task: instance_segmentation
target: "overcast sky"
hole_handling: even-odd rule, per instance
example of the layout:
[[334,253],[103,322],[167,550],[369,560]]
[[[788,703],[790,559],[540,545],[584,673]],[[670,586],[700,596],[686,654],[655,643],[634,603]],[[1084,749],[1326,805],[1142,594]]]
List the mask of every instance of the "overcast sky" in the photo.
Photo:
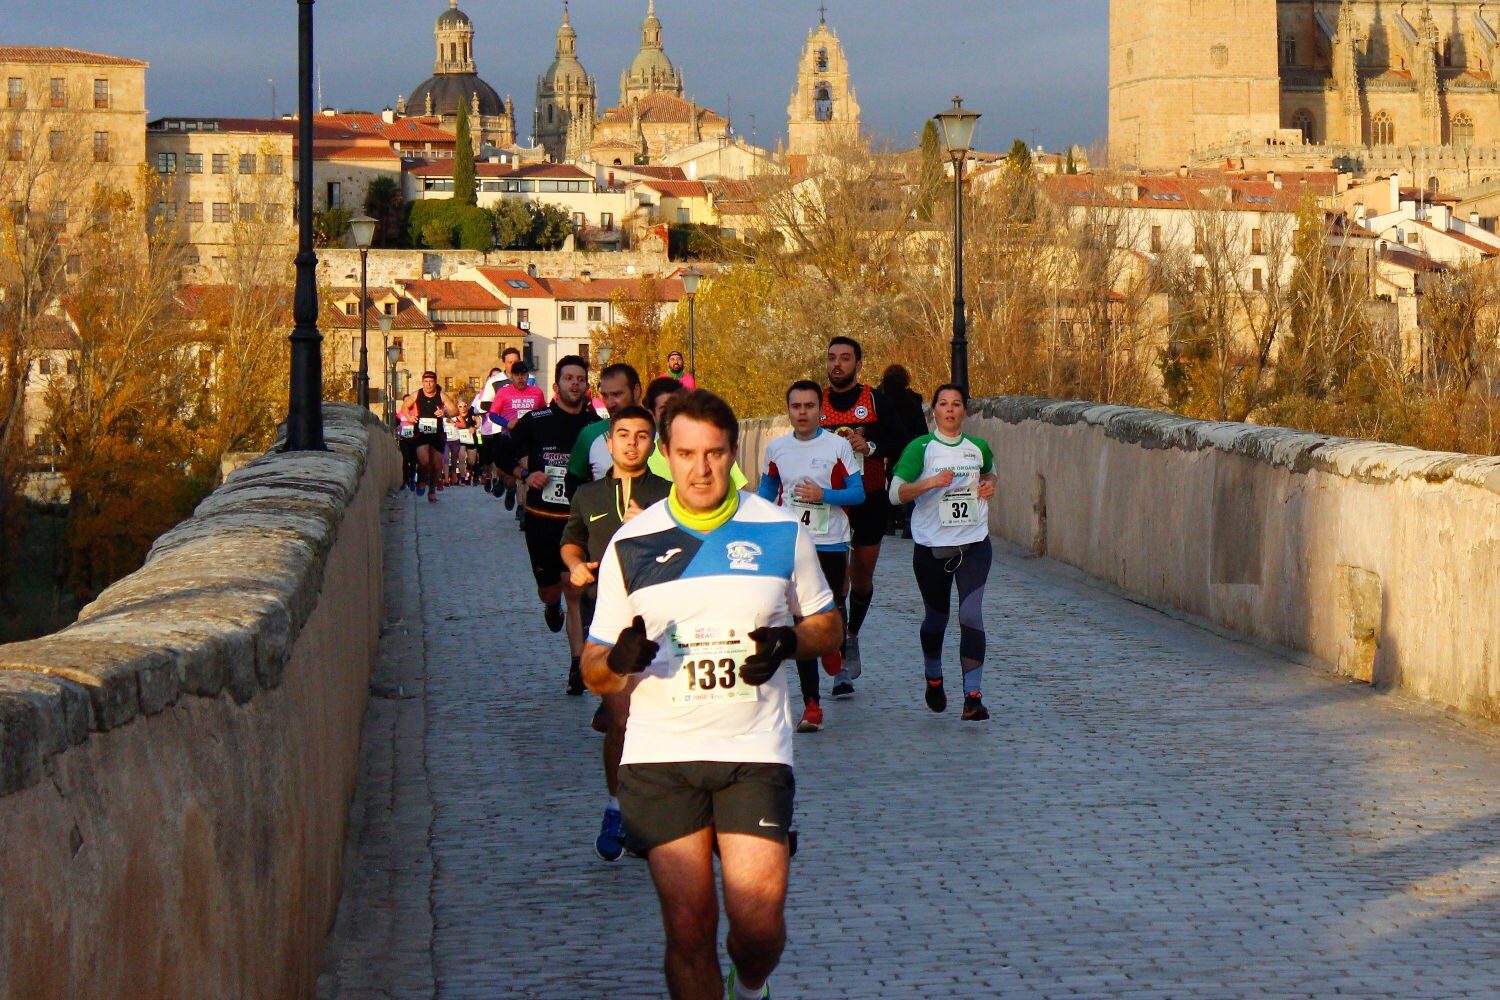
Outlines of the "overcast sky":
[[[983,149],[1004,150],[1016,136],[1053,148],[1103,139],[1106,126],[1108,0],[832,0],[827,17],[848,53],[865,129],[896,141],[913,141],[924,120],[958,94],[983,115],[976,141]],[[147,60],[148,109],[152,115],[264,116],[270,113],[274,78],[278,113],[295,109],[297,3],[292,0],[8,0],[2,43],[69,46]],[[802,44],[819,17],[815,0],[656,0],[667,53],[684,72],[689,97],[733,118],[736,129],[770,147],[785,133],[786,109]],[[409,92],[432,72],[434,19],[448,6],[445,0],[318,0],[316,40],[324,103],[342,109],[379,110]],[[536,79],[552,60],[562,2],[459,0],[476,27],[475,55],[481,77],[515,101],[520,136],[529,135]],[[599,82],[606,107],[619,101],[618,77],[638,49],[646,0],[575,0],[571,5],[580,59]]]

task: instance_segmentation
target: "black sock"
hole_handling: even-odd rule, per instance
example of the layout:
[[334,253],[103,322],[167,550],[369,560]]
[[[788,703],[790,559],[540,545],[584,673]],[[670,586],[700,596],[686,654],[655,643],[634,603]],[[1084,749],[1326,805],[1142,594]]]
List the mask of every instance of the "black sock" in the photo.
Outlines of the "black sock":
[[579,656],[575,656],[570,658],[570,670],[577,670],[580,668],[581,660]]
[[873,600],[873,587],[868,593],[850,592],[849,597],[848,631],[857,636],[860,632]]

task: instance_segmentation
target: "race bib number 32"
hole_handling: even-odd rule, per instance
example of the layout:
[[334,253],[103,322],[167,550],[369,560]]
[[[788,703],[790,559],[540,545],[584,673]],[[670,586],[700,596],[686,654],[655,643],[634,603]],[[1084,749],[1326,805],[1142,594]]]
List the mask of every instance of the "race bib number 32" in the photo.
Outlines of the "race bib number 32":
[[946,491],[940,499],[940,523],[944,526],[975,526],[981,524],[983,515],[982,504],[973,489],[958,489]]
[[675,625],[669,633],[670,650],[679,667],[672,680],[671,702],[680,706],[736,701],[755,701],[759,696],[759,688],[740,682],[738,669],[754,651],[754,643],[746,637],[750,629],[739,626],[701,626]]

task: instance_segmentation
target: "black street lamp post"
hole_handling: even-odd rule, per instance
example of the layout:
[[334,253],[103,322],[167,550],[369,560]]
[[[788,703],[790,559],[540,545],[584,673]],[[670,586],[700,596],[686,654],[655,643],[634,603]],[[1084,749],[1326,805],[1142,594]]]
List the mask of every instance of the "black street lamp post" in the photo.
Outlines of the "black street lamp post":
[[[402,350],[401,345],[389,344],[384,351],[387,364],[387,409],[389,425],[394,430],[397,424],[396,402],[400,397],[400,392],[396,384],[397,374],[396,365],[400,361]],[[382,328],[385,329],[385,321],[389,317],[382,317]]]
[[368,319],[367,259],[377,223],[375,219],[362,214],[351,219],[350,226],[354,241],[360,253],[360,343],[359,368],[355,381],[357,403],[366,409],[370,407],[370,383],[367,351]]
[[952,108],[933,116],[939,125],[945,146],[953,163],[955,187],[954,288],[953,334],[951,348],[951,381],[967,395],[969,391],[968,348],[966,333],[966,311],[963,293],[963,177],[965,160],[972,146],[973,133],[980,114],[963,108],[961,98],[955,96]]
[[[387,370],[382,374],[386,385],[383,394],[383,415],[387,424],[393,426],[394,422],[394,407],[392,401],[392,381],[389,376],[390,364],[388,360],[385,365]],[[390,344],[389,339],[393,324],[394,316],[382,314],[376,318],[382,334],[382,348],[381,359],[387,359],[390,352]]]
[[289,339],[291,348],[289,400],[284,451],[325,451],[322,415],[322,377],[321,336],[317,327],[316,256],[312,247],[313,199],[313,5],[315,0],[299,0],[299,45],[298,218],[299,250],[295,259],[296,279],[294,306],[294,329]]
[[696,324],[695,309],[695,300],[703,275],[695,268],[690,268],[681,275],[685,294],[689,301],[690,344],[688,371],[696,381],[695,348],[695,328]]

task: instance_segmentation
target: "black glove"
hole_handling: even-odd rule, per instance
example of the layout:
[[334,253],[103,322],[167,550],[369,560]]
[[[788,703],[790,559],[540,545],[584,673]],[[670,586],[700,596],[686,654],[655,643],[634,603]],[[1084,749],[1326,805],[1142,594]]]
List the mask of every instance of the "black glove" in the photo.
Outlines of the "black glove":
[[643,672],[655,658],[659,650],[659,644],[648,639],[643,618],[637,614],[631,626],[621,631],[615,645],[607,655],[607,666],[620,677]]
[[739,678],[745,683],[757,686],[769,681],[784,660],[794,656],[798,642],[795,628],[790,626],[775,627],[761,627],[749,633],[747,637],[756,642],[756,650],[739,669]]

